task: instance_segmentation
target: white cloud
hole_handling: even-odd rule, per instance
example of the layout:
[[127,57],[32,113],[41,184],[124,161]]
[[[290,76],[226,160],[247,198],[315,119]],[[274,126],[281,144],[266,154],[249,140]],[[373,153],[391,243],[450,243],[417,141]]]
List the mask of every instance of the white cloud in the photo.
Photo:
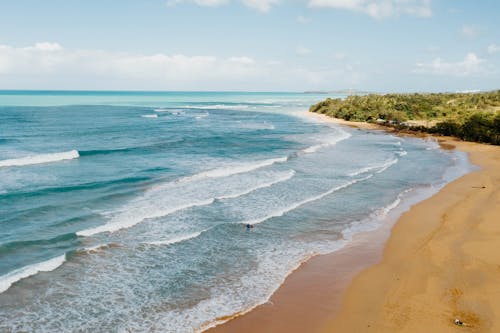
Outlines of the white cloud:
[[227,4],[229,0],[167,0],[167,6],[171,7],[181,3],[193,3],[200,6],[209,7],[215,7]]
[[[396,16],[403,14],[420,17],[432,17],[431,0],[301,0],[307,2],[309,7],[342,9],[355,11],[363,13],[377,19],[381,19],[389,17]],[[232,0],[167,0],[167,6],[173,6],[184,3],[192,3],[200,6],[211,7],[215,7],[229,4]],[[264,13],[269,12],[274,5],[278,4],[281,0],[240,0],[244,5]],[[309,18],[302,16],[297,17],[298,22],[303,24],[309,22]]]
[[310,18],[304,17],[306,16],[299,15],[296,20],[297,20],[297,22],[302,24],[306,24],[310,22]]
[[460,31],[460,33],[463,37],[468,38],[475,38],[479,36],[481,32],[481,30],[478,26],[472,25],[463,25]]
[[[58,51],[62,50],[62,46],[60,44],[56,43],[45,42],[35,43],[34,47],[31,47],[31,48],[43,51]],[[30,47],[27,48],[30,49]]]
[[485,60],[480,58],[474,53],[468,53],[463,60],[455,62],[448,62],[444,61],[440,58],[435,58],[431,63],[417,63],[416,68],[412,71],[415,73],[427,74],[442,75],[463,77],[470,76],[482,76],[490,74],[492,71],[488,67]]
[[[167,0],[167,6],[171,7],[179,4],[186,3],[193,3],[200,6],[209,7],[215,7],[225,5],[231,2],[228,0]],[[264,13],[269,11],[273,5],[277,4],[281,0],[240,0],[246,6],[257,10]]]
[[330,89],[332,83],[340,87],[352,84],[352,78],[357,76],[357,71],[349,68],[327,68],[320,70],[301,67],[295,67],[283,62],[271,61],[260,61],[247,56],[218,57],[207,55],[190,56],[181,54],[136,54],[95,50],[67,49],[56,43],[39,43],[28,47],[15,47],[7,45],[0,45],[0,89],[135,89],[158,90],[291,90]]
[[255,60],[249,57],[241,56],[243,57],[232,57],[228,58],[229,61],[233,63],[245,65],[251,65],[255,64]]
[[242,0],[243,4],[247,6],[248,7],[255,9],[262,12],[268,12],[274,4],[278,4],[279,0]]
[[432,16],[431,4],[431,0],[309,0],[309,7],[329,8],[350,10],[366,14],[376,19],[380,19],[405,14],[420,17],[428,17]]
[[441,47],[436,45],[430,45],[425,48],[425,52],[431,53],[435,53],[440,51],[441,49]]
[[494,54],[500,52],[500,46],[495,44],[490,44],[487,49],[487,50],[489,54]]
[[338,52],[334,54],[335,59],[339,60],[343,60],[347,57],[346,56],[344,53]]
[[310,54],[312,51],[306,47],[305,47],[301,45],[300,45],[296,48],[296,52],[297,54],[302,56]]

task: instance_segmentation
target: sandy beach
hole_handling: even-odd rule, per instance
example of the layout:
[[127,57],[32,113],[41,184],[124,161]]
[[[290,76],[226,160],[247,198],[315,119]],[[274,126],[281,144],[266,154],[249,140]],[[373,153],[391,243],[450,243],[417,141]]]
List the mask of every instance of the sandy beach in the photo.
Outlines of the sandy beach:
[[[448,184],[432,197],[417,204],[401,216],[394,226],[389,222],[374,232],[359,235],[352,244],[333,254],[315,257],[303,264],[289,276],[269,302],[208,331],[211,332],[439,332],[493,332],[500,331],[500,223],[500,147],[459,141],[452,138],[438,137],[441,147],[467,152],[472,163],[479,166],[479,170],[470,173]],[[387,128],[371,124],[346,122],[321,115],[308,114],[318,119],[370,130]],[[455,318],[465,323],[460,327],[454,324]]]

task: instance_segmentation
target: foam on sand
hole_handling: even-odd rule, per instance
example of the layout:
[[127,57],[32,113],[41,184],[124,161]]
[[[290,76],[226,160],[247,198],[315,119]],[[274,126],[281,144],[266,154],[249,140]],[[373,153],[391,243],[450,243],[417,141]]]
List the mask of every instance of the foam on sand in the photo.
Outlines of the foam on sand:
[[398,194],[397,198],[391,203],[385,207],[381,208],[375,212],[375,216],[379,217],[380,218],[384,218],[394,209],[400,205],[403,199],[403,197],[414,190],[413,188],[410,188],[405,190]]
[[46,261],[30,265],[17,269],[2,276],[0,276],[0,293],[4,292],[11,287],[11,285],[20,280],[34,275],[40,272],[46,272],[53,271],[64,263],[66,259],[66,254],[53,258]]
[[10,167],[31,165],[57,162],[65,160],[69,160],[79,158],[79,152],[76,150],[72,150],[66,152],[52,153],[33,155],[15,159],[0,160],[0,167]]

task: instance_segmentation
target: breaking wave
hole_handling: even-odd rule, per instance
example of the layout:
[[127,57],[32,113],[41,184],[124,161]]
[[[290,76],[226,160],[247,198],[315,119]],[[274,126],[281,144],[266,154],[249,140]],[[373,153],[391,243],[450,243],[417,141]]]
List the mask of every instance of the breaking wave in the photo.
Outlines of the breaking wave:
[[40,272],[46,272],[53,271],[64,263],[66,259],[66,254],[38,263],[30,265],[17,269],[6,274],[0,277],[0,293],[4,292],[11,287],[11,285],[20,280],[34,275]]
[[364,181],[374,176],[372,174],[367,176],[359,179],[353,180],[347,183],[333,188],[327,191],[316,196],[314,196],[293,204],[292,205],[282,209],[274,212],[262,218],[246,221],[242,223],[246,224],[258,224],[263,222],[274,217],[279,217],[308,203],[319,200],[333,193],[350,186],[361,181]]
[[385,161],[383,164],[378,164],[370,166],[365,167],[352,172],[348,173],[348,176],[354,177],[377,169],[376,173],[380,173],[384,171],[399,161],[396,157],[393,159]]
[[57,162],[65,160],[69,160],[79,158],[79,152],[76,150],[72,150],[66,152],[52,153],[33,155],[15,159],[0,160],[0,167],[10,167],[31,165]]

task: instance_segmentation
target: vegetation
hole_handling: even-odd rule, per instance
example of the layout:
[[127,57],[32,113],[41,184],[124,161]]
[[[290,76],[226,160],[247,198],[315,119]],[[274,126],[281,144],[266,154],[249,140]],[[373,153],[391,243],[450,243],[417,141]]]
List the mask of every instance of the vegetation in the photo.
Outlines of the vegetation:
[[394,94],[379,95],[371,94],[360,96],[350,96],[345,99],[327,99],[310,107],[311,112],[321,113],[333,117],[351,121],[371,122],[389,126],[402,130],[420,131],[437,134],[454,136],[464,140],[496,144],[500,145],[500,90],[490,92],[478,93]]

